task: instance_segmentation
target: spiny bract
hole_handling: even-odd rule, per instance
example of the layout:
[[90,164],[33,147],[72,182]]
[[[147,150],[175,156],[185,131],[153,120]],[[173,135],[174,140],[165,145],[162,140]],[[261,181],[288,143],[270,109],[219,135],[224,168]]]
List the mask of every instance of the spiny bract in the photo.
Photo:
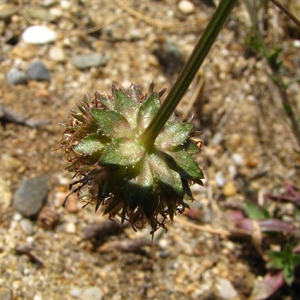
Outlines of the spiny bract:
[[193,200],[190,184],[194,182],[202,184],[203,173],[191,155],[199,152],[199,148],[191,137],[192,125],[180,122],[174,115],[169,119],[156,139],[154,145],[146,149],[142,141],[141,136],[152,120],[160,107],[160,98],[164,92],[153,92],[153,84],[150,85],[148,93],[143,95],[138,87],[132,84],[126,92],[123,88],[112,87],[112,96],[96,93],[91,101],[88,96],[78,104],[78,112],[72,111],[71,120],[65,125],[61,146],[64,150],[65,157],[70,163],[66,170],[74,173],[74,177],[80,178],[70,185],[77,187],[72,191],[77,193],[79,198],[88,204],[95,204],[96,211],[102,204],[105,208],[103,214],[108,214],[110,218],[119,218],[122,223],[127,219],[136,228],[143,228],[147,222],[151,225],[153,232],[160,227],[165,227],[165,222],[172,218],[176,212],[181,212],[188,206],[184,200]]

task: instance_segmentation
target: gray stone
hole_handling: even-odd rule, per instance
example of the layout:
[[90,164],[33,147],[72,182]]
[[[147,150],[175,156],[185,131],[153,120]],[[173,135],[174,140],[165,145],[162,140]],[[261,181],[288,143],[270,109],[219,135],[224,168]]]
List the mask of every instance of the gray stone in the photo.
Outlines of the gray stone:
[[9,70],[6,75],[6,79],[8,84],[11,85],[25,84],[28,82],[28,78],[25,72],[19,70],[14,68],[13,68]]
[[32,79],[38,81],[50,81],[50,74],[46,66],[41,62],[38,61],[33,63],[29,66],[27,73],[28,71],[28,76]]
[[29,217],[36,217],[40,210],[41,210],[47,199],[48,193],[48,188],[47,183],[45,178],[41,177],[36,177],[29,179],[25,179],[20,185],[14,195],[13,202],[13,207],[24,216]]
[[105,66],[107,62],[107,58],[105,57],[101,54],[93,54],[89,55],[80,55],[73,58],[73,63],[77,69],[85,69],[93,67],[104,66]]

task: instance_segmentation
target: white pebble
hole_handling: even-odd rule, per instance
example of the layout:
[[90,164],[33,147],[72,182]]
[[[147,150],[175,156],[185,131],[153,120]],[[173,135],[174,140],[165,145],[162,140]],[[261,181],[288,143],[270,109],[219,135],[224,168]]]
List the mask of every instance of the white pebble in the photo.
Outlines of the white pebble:
[[89,286],[91,287],[87,287],[82,293],[81,298],[83,300],[101,300],[103,296],[102,290],[100,288],[93,286]]
[[236,166],[240,166],[244,164],[244,159],[242,155],[238,153],[233,153],[232,155],[232,159],[234,163]]
[[78,298],[81,294],[81,289],[77,287],[73,287],[70,291],[70,295],[74,298]]
[[219,187],[223,187],[225,184],[225,179],[222,173],[220,172],[219,172],[215,174],[215,180],[218,186]]
[[296,48],[300,48],[300,40],[294,40],[293,42],[293,46]]
[[178,7],[179,11],[180,11],[185,14],[190,14],[194,12],[195,8],[194,4],[192,2],[185,0],[183,0],[178,3]]
[[224,278],[218,278],[216,279],[217,283],[217,289],[219,293],[220,298],[223,299],[236,299],[237,295],[238,296],[237,292],[231,283],[231,282]]
[[76,225],[73,223],[67,223],[65,227],[65,231],[68,233],[76,233]]
[[20,213],[16,212],[15,214],[14,212],[13,219],[15,221],[20,221],[22,219],[22,215]]
[[45,44],[53,42],[57,39],[57,35],[54,31],[49,28],[45,26],[41,26],[37,25],[36,26],[32,26],[28,28],[24,31],[22,35],[23,41],[29,44]]
[[223,142],[224,138],[223,134],[221,132],[217,132],[213,137],[211,143],[214,146],[221,144]]

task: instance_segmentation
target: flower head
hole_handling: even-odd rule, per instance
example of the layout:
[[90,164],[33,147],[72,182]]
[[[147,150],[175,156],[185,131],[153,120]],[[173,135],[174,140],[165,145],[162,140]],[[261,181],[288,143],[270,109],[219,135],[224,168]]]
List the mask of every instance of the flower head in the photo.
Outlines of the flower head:
[[203,173],[191,155],[199,153],[199,148],[192,138],[192,124],[183,123],[173,115],[167,122],[151,147],[145,145],[141,136],[156,114],[160,107],[160,99],[165,90],[157,93],[153,91],[154,84],[150,85],[148,92],[144,96],[138,87],[132,84],[126,92],[123,88],[112,87],[112,96],[96,92],[92,100],[86,95],[85,99],[79,102],[78,107],[79,111],[72,111],[71,120],[65,126],[61,146],[64,150],[66,160],[70,162],[67,170],[74,173],[74,177],[80,178],[71,184],[71,188],[76,185],[73,191],[77,193],[79,198],[88,204],[94,204],[96,211],[100,206],[104,206],[104,214],[108,214],[110,218],[119,218],[121,222],[128,220],[136,228],[143,228],[148,222],[154,231],[160,227],[164,227],[165,222],[173,217],[177,212],[181,212],[189,205],[184,201],[193,199],[189,184],[195,183],[202,184]]

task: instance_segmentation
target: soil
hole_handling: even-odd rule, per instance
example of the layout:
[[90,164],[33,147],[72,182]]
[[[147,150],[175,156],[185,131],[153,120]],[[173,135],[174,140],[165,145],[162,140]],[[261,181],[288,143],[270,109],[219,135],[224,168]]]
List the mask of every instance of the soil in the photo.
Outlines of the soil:
[[[0,176],[13,194],[23,179],[39,176],[46,176],[49,187],[46,216],[48,223],[24,218],[10,206],[0,209],[0,291],[10,293],[11,299],[83,299],[84,292],[91,287],[98,287],[106,299],[247,299],[251,293],[255,278],[266,274],[265,263],[249,238],[228,238],[221,234],[213,234],[188,225],[206,225],[210,228],[229,230],[233,229],[225,217],[229,208],[241,208],[245,201],[261,202],[265,193],[282,194],[285,180],[300,188],[300,163],[299,146],[283,108],[281,95],[269,76],[270,70],[265,59],[254,54],[246,42],[251,32],[251,21],[243,3],[238,4],[176,111],[185,120],[191,119],[196,129],[201,131],[204,144],[202,154],[197,159],[205,174],[205,187],[192,186],[196,201],[191,205],[197,213],[196,217],[190,214],[180,215],[167,225],[168,232],[160,231],[155,234],[153,242],[149,227],[137,233],[129,226],[115,233],[101,227],[108,219],[99,212],[95,213],[92,207],[81,208],[74,198],[66,208],[62,207],[73,175],[65,171],[66,163],[58,147],[67,117],[85,93],[92,95],[95,91],[111,93],[111,83],[128,88],[131,82],[139,85],[145,93],[153,79],[157,92],[165,87],[169,90],[215,9],[208,5],[211,1],[192,1],[196,7],[191,14],[186,15],[177,8],[177,1],[163,0],[66,1],[40,1],[52,3],[48,10],[59,17],[52,22],[30,17],[25,9],[32,6],[44,7],[36,1],[10,1],[19,10],[7,20],[1,22],[1,75],[0,105],[27,118],[51,123],[35,128],[9,122],[0,129]],[[300,76],[300,61],[297,31],[290,33],[286,17],[270,3],[268,10],[270,16],[264,37],[269,48],[279,45],[282,49],[280,56],[283,62],[280,75],[285,82]],[[30,81],[27,85],[7,85],[6,74],[13,66],[25,70],[35,59],[43,62],[50,71],[51,82]],[[45,24],[58,33],[58,39],[53,44],[31,45],[22,42],[21,33],[28,27],[37,24]],[[100,53],[108,58],[107,65],[78,71],[71,59],[76,55]],[[300,115],[300,84],[296,80],[286,91],[295,111],[296,117]],[[48,52],[54,47],[62,48],[66,59],[58,63]],[[284,288],[272,299],[292,299],[295,291],[291,288]],[[87,234],[96,223],[100,228],[97,234]],[[224,288],[221,284],[223,278],[231,287]],[[286,216],[291,220],[295,207]],[[101,299],[100,295],[85,299]],[[225,289],[231,296],[226,298]]]

